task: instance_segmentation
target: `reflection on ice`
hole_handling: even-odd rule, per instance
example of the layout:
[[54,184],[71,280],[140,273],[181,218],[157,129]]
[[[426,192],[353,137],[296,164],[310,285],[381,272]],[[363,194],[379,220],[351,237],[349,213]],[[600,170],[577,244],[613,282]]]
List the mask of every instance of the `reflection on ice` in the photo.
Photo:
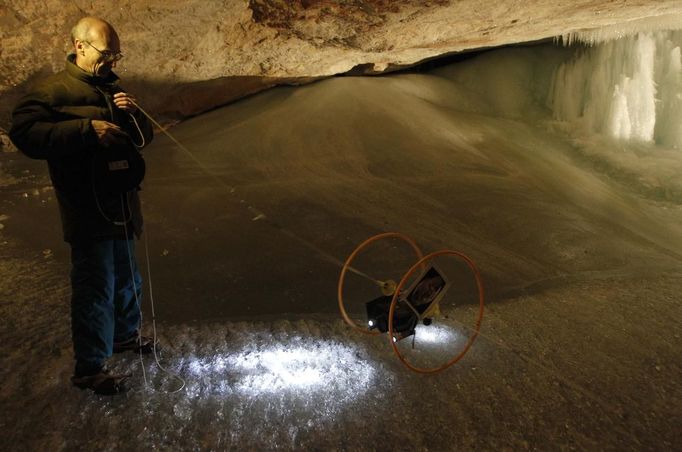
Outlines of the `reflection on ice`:
[[214,392],[219,383],[224,383],[223,377],[233,381],[228,387],[221,386],[228,391],[251,396],[265,395],[279,392],[304,390],[307,395],[315,391],[331,391],[352,392],[355,396],[360,395],[370,386],[375,378],[374,367],[368,362],[359,358],[359,351],[348,345],[341,344],[337,342],[317,341],[313,338],[304,341],[299,338],[295,345],[284,343],[269,343],[254,350],[249,348],[231,351],[201,358],[193,356],[187,365],[189,371],[195,379],[212,379],[219,380],[210,392]]
[[[164,358],[167,369],[185,378],[186,386],[182,392],[171,394],[169,388],[175,388],[175,379],[152,364],[149,368],[149,374],[154,386],[154,397],[149,398],[150,391],[135,392],[133,396],[153,405],[163,403],[166,411],[189,429],[200,428],[215,444],[225,440],[232,444],[243,444],[247,437],[253,449],[266,450],[303,444],[316,438],[311,432],[332,426],[341,419],[352,418],[359,406],[372,409],[383,406],[395,383],[395,375],[384,365],[395,360],[383,341],[375,341],[370,337],[358,336],[340,321],[322,322],[311,320],[290,321],[280,320],[272,323],[260,322],[231,322],[200,327],[181,326],[173,329],[173,340],[161,340],[181,344]],[[400,374],[405,378],[411,378],[410,374]]]
[[289,348],[280,344],[273,345],[268,349],[257,352],[242,352],[228,359],[230,366],[242,376],[235,386],[239,392],[255,395],[291,389],[322,390],[329,390],[339,385],[338,377],[343,375],[344,385],[350,382],[348,390],[363,392],[372,381],[374,376],[372,368],[367,363],[357,359],[353,350],[345,345],[324,342]]
[[189,371],[195,376],[200,376],[208,372],[220,372],[224,370],[226,365],[225,359],[220,356],[215,357],[211,357],[202,359],[196,358],[192,359],[188,365]]
[[450,345],[460,338],[460,334],[452,328],[444,325],[433,324],[429,326],[420,325],[415,328],[415,334],[416,338],[415,341],[418,345],[429,344],[441,344]]

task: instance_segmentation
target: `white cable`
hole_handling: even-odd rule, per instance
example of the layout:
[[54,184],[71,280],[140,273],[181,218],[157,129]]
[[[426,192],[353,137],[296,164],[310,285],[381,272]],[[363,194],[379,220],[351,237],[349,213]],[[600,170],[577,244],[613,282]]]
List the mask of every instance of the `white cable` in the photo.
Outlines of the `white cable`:
[[137,149],[141,149],[146,146],[146,142],[145,138],[137,121],[133,114],[129,113],[128,113],[132,119],[135,125],[140,136],[142,141],[140,145],[136,144],[132,138],[131,136],[131,141]]
[[[148,382],[146,376],[146,372],[143,360],[141,343],[142,345],[142,315],[141,304],[139,300],[134,268],[132,254],[130,248],[127,224],[124,224],[124,229],[126,248],[133,287],[136,304],[139,312],[138,335],[138,341],[139,349],[138,347],[141,369],[142,367],[143,378],[146,386],[148,386]],[[123,199],[123,194],[119,195],[121,202],[122,212],[125,213],[125,207]],[[130,207],[128,204],[128,208],[130,211]],[[127,200],[127,193],[126,195],[126,202]]]
[[168,392],[171,394],[179,392],[186,386],[185,380],[177,374],[171,372],[164,368],[159,361],[157,353],[157,334],[153,293],[153,287],[151,275],[150,257],[149,255],[148,242],[146,230],[143,230],[145,249],[147,268],[147,275],[150,299],[150,303],[152,314],[153,340],[153,351],[156,364],[165,373],[179,380],[182,384],[178,389]]
[[[168,392],[172,394],[181,391],[186,385],[185,380],[180,376],[169,371],[160,364],[157,352],[157,334],[155,318],[155,314],[153,296],[153,288],[151,278],[149,255],[146,232],[144,232],[144,239],[147,264],[147,273],[150,295],[150,302],[152,313],[153,339],[153,352],[156,364],[163,372],[179,380],[182,384],[178,389]],[[145,383],[145,387],[149,386],[146,376],[146,370],[144,364],[142,353],[142,323],[143,317],[140,300],[139,301],[137,286],[135,280],[135,274],[132,254],[130,250],[128,230],[125,224],[124,229],[129,265],[134,289],[135,299],[139,313],[138,340],[140,364],[142,368],[143,378]],[[122,209],[124,210],[123,194],[120,195]],[[129,204],[127,209],[131,211]]]

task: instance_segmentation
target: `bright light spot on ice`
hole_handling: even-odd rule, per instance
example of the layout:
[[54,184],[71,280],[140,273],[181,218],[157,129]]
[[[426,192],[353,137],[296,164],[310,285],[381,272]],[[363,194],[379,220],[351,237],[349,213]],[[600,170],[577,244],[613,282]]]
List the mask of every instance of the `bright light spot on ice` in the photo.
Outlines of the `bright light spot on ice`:
[[254,372],[249,372],[244,380],[247,384],[242,384],[243,389],[254,390],[258,392],[273,391],[291,387],[308,387],[323,384],[323,372],[330,370],[330,352],[319,356],[312,351],[301,348],[288,350],[270,350],[254,354],[249,354],[248,359],[240,354],[234,361],[235,367]]
[[414,341],[418,344],[444,344],[449,345],[460,336],[454,331],[441,325],[435,325],[433,324],[429,326],[419,325],[415,328],[416,340]]
[[231,389],[238,392],[256,396],[275,392],[304,390],[308,392],[317,390],[350,392],[355,396],[366,391],[374,379],[374,369],[372,364],[360,358],[355,349],[337,342],[311,341],[306,344],[291,346],[284,344],[271,344],[254,351],[248,350],[222,356],[200,359],[194,358],[188,365],[189,370],[195,377],[206,378],[213,374],[224,374],[232,380]]
[[242,353],[229,359],[230,365],[244,374],[237,386],[238,390],[250,393],[264,393],[292,389],[321,389],[328,385],[339,385],[340,379],[349,383],[349,387],[356,391],[367,387],[373,378],[373,371],[367,362],[359,360],[352,348],[336,343],[323,343],[288,348],[282,345],[275,345],[263,351]]

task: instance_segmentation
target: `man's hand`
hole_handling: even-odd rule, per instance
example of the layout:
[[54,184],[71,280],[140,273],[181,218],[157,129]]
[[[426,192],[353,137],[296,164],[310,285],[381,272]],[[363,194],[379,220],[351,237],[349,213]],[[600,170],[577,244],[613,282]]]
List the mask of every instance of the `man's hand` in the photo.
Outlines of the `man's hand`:
[[124,144],[128,136],[120,127],[115,124],[101,120],[91,120],[92,126],[97,136],[99,143],[105,146],[109,146],[115,144]]
[[113,100],[115,104],[118,108],[127,112],[133,114],[137,111],[137,107],[135,105],[137,101],[133,96],[127,93],[123,92],[119,92],[113,95]]

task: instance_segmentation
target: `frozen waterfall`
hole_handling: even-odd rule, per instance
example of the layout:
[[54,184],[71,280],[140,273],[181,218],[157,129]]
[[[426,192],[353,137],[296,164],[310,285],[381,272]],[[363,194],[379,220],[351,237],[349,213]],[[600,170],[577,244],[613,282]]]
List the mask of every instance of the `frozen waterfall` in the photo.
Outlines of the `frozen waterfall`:
[[[599,43],[582,49],[572,58],[557,68],[549,95],[549,104],[556,120],[569,122],[578,125],[584,132],[602,134],[619,139],[652,143],[667,147],[682,149],[682,63],[681,59],[682,31],[666,31],[644,32]],[[577,39],[592,44],[596,38],[578,36]]]

